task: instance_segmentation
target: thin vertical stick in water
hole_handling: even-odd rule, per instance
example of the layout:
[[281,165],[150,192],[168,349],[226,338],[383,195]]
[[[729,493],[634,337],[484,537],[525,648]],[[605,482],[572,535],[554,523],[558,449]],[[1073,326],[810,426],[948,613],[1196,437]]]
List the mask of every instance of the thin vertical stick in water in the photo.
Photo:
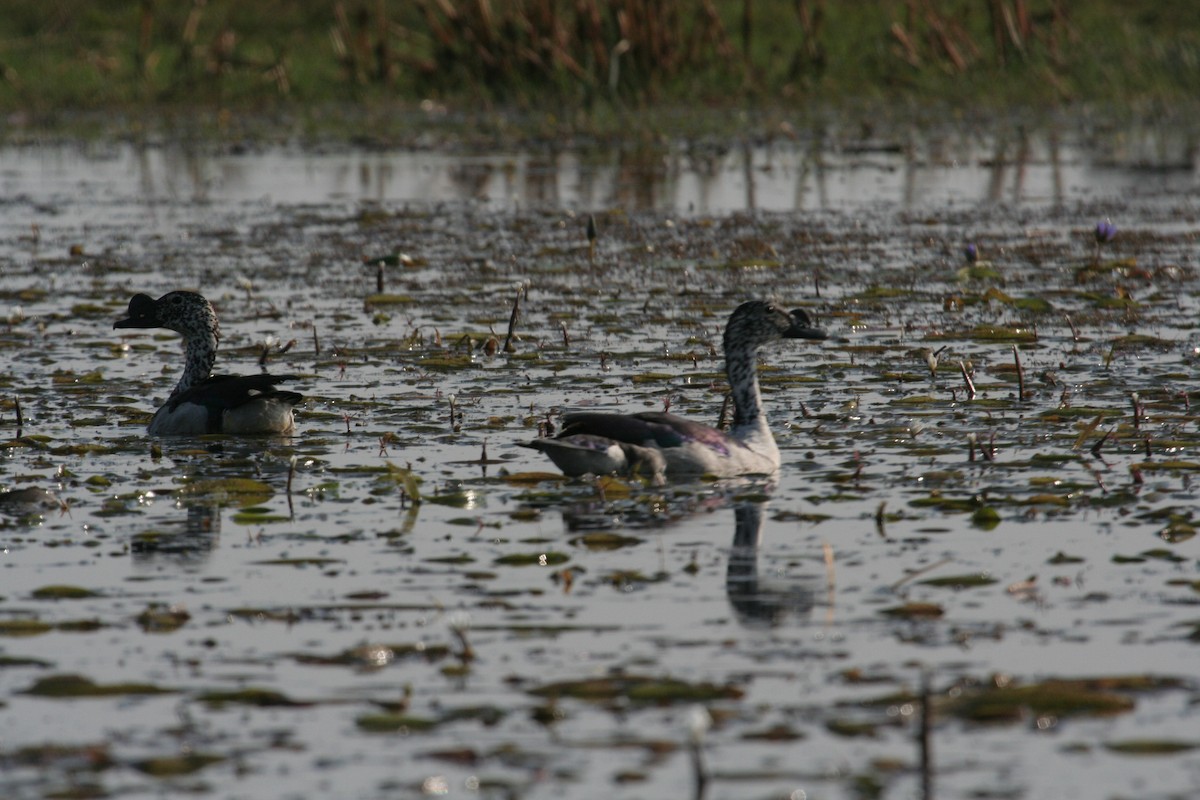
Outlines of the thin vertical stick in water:
[[968,399],[973,399],[976,395],[976,390],[971,377],[966,367],[964,362],[960,360],[959,363],[960,369],[967,389]]
[[934,796],[933,771],[933,757],[931,743],[930,677],[928,670],[923,670],[921,680],[919,734],[919,750],[922,785],[921,800],[933,800]]
[[1023,369],[1019,355],[1018,347],[1014,344],[1012,347],[1018,382],[1018,401],[1023,402],[1025,398],[1025,385]]
[[15,411],[17,432],[19,437],[23,428],[23,417],[19,397],[14,397],[14,405]]
[[509,353],[515,352],[515,347],[513,344],[516,323],[519,315],[520,292],[519,289],[514,301],[505,342],[503,348],[504,352]]
[[594,263],[595,246],[598,233],[594,215],[589,214],[586,229],[586,234],[588,242],[588,257],[590,263]]
[[320,348],[316,323],[314,322],[312,330],[313,334],[313,342],[314,346],[315,356],[319,357],[320,353]]

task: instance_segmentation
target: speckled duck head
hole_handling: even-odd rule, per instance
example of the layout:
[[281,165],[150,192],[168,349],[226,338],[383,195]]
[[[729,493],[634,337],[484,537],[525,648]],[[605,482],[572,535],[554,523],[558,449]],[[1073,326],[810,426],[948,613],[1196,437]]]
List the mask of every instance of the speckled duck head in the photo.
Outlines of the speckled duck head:
[[127,315],[114,324],[114,328],[165,328],[178,332],[186,338],[211,336],[219,342],[219,324],[215,311],[207,299],[198,293],[180,290],[169,292],[156,300],[145,294],[136,294],[129,301]]
[[727,322],[723,341],[726,360],[726,372],[733,396],[735,413],[733,427],[751,424],[761,415],[761,405],[756,370],[757,353],[762,346],[781,339],[804,339],[819,340],[827,338],[826,332],[813,326],[806,312],[801,309],[788,311],[772,300],[753,300],[741,304],[732,314]]
[[130,300],[126,316],[114,322],[114,328],[165,328],[182,334],[186,360],[184,373],[171,395],[176,396],[209,377],[215,362],[220,337],[218,320],[214,309],[206,298],[195,292],[178,290],[170,292],[155,300],[144,294],[136,294]]

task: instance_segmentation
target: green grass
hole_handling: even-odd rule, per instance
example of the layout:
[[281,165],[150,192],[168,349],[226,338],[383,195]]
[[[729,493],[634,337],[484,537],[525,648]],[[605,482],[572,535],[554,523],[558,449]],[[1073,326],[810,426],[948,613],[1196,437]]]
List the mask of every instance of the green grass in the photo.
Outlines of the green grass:
[[[770,0],[443,0],[321,0],[211,0],[201,5],[160,0],[7,0],[0,21],[0,113],[21,114],[33,124],[117,111],[124,121],[201,112],[217,127],[248,115],[286,114],[317,130],[383,127],[394,111],[421,107],[467,112],[512,110],[550,131],[572,129],[627,131],[630,110],[671,128],[673,116],[662,109],[713,110],[729,126],[729,108],[780,109],[884,104],[937,114],[1033,108],[1043,110],[1084,103],[1137,114],[1193,106],[1200,93],[1200,18],[1186,4],[1108,0],[1079,4],[1056,0],[858,0]],[[623,37],[630,47],[612,63]]]

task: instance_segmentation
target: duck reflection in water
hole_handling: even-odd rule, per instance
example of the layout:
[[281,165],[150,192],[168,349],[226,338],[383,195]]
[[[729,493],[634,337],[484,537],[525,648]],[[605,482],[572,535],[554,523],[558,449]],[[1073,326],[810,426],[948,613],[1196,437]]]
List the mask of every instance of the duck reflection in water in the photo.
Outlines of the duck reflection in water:
[[773,627],[783,624],[789,616],[801,619],[810,615],[814,605],[814,586],[819,580],[812,576],[774,575],[760,576],[758,565],[766,503],[738,502],[734,504],[735,530],[726,573],[726,590],[729,601],[739,622],[745,627]]
[[603,503],[582,503],[563,509],[563,518],[568,530],[574,533],[609,530],[622,527],[639,528],[667,525],[694,517],[701,511],[720,512],[731,504],[735,521],[733,538],[729,553],[725,582],[726,595],[738,622],[747,628],[770,628],[809,617],[815,603],[815,591],[820,588],[822,578],[813,574],[760,573],[758,562],[768,502],[737,501],[732,503],[725,497],[710,497],[667,519],[662,517],[646,518],[639,504]]
[[133,536],[130,547],[134,563],[147,565],[157,561],[168,561],[183,565],[197,565],[207,560],[218,544],[221,527],[221,506],[214,504],[195,503],[186,506],[186,516],[182,530],[178,530],[174,523],[156,524],[153,531]]

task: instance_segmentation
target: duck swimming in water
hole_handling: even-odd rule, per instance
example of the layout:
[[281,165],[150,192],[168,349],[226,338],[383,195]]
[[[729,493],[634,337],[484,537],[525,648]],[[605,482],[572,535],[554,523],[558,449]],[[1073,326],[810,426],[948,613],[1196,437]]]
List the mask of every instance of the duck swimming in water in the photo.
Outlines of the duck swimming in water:
[[182,334],[185,357],[184,372],[165,404],[156,411],[148,427],[150,435],[163,436],[220,433],[239,435],[256,434],[288,434],[294,430],[294,408],[303,398],[302,394],[275,389],[276,384],[297,378],[291,375],[215,376],[211,374],[220,337],[217,316],[210,302],[197,292],[172,291],[155,300],[144,293],[131,297],[126,315],[114,323],[114,328],[166,328]]
[[[535,439],[523,445],[543,452],[568,476],[615,473],[628,474],[648,470],[669,478],[709,475],[721,478],[774,473],[780,468],[781,457],[763,412],[757,373],[757,355],[761,346],[780,339],[824,339],[828,334],[813,325],[804,310],[786,311],[774,302],[759,300],[743,303],[731,314],[724,333],[726,372],[732,397],[733,421],[728,432],[665,412],[625,414],[584,412],[564,414],[562,431],[555,437]],[[657,451],[662,460],[651,460],[640,451]]]

